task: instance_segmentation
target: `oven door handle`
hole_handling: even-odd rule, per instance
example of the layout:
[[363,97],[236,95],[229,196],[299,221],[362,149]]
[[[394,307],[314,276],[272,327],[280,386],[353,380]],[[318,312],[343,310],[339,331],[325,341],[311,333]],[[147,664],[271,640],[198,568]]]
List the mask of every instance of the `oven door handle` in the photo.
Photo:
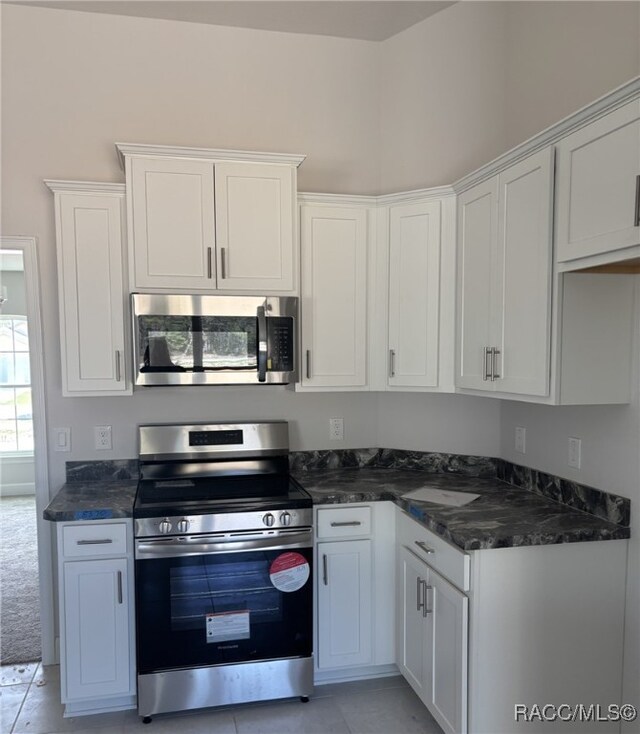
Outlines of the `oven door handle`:
[[266,377],[268,353],[268,346],[267,323],[266,319],[265,306],[261,306],[257,308],[258,333],[258,353],[257,357],[258,367],[258,382],[266,382]]
[[135,547],[135,559],[139,560],[185,556],[246,552],[262,550],[281,550],[293,548],[312,548],[312,529],[289,534],[275,535],[259,538],[240,538],[232,540],[204,536],[143,539],[136,540]]

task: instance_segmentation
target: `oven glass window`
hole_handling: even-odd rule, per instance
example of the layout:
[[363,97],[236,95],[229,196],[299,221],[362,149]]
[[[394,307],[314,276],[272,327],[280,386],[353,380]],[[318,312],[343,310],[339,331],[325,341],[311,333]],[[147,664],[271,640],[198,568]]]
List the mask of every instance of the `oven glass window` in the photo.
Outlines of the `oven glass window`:
[[[283,588],[274,578],[274,570],[285,551],[278,550],[191,556],[136,561],[136,599],[138,667],[140,673],[183,667],[302,656],[310,656],[312,649],[312,573],[298,588],[297,584]],[[295,549],[296,556],[311,569],[313,551],[306,549]]]
[[191,316],[138,316],[138,360],[141,372],[185,372],[225,370],[257,370],[257,318],[236,316],[215,317]]

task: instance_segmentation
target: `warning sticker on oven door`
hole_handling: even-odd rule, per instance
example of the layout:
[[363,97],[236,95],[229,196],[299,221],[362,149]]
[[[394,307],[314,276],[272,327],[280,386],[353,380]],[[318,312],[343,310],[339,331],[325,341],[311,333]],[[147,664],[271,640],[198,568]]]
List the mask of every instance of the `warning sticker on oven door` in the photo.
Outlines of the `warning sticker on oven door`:
[[310,575],[310,568],[308,563],[304,556],[296,552],[286,552],[274,559],[269,569],[270,579],[274,587],[283,592],[294,592],[302,588],[307,581]]
[[250,614],[248,610],[246,611],[240,611],[206,614],[206,635],[207,643],[221,642],[233,640],[246,639],[250,638]]

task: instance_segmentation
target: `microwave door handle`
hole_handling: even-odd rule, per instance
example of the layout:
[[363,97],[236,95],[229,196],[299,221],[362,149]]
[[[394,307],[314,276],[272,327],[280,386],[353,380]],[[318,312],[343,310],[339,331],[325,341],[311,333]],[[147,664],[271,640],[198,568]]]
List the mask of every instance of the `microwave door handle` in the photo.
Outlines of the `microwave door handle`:
[[267,324],[264,305],[257,308],[258,330],[258,382],[266,382],[267,358]]

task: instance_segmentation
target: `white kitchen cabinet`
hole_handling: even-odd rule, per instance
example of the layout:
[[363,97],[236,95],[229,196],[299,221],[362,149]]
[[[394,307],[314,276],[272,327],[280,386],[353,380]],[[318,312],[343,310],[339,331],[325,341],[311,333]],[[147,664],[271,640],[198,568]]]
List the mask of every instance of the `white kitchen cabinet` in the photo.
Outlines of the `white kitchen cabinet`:
[[61,676],[61,692],[67,715],[87,714],[135,707],[136,690],[135,671],[132,530],[130,519],[108,522],[94,521],[88,522],[58,523],[58,532]]
[[125,283],[124,248],[124,211],[125,193],[123,185],[60,181],[45,181],[54,194],[61,344],[62,376],[62,393],[66,396],[106,396],[131,395],[132,387],[128,375],[129,352],[125,320],[127,292]]
[[370,505],[360,504],[316,507],[316,629],[316,679],[318,683],[390,674],[395,671],[394,626],[394,584],[395,508],[390,502],[380,502]]
[[124,160],[128,202],[128,224],[131,247],[130,258],[132,289],[167,289],[189,291],[291,292],[296,290],[296,270],[297,266],[295,224],[296,168],[304,157],[240,152],[116,144]]
[[358,389],[367,386],[367,276],[368,258],[367,209],[363,207],[336,206],[319,204],[303,204],[300,209],[301,237],[301,320],[302,387],[334,387]]
[[550,374],[552,202],[553,150],[548,148],[510,167],[495,177],[463,192],[458,202],[459,259],[458,263],[459,311],[458,335],[459,349],[457,385],[462,388],[538,396],[548,396]]
[[581,128],[559,141],[557,146],[556,211],[556,258],[561,263],[596,255],[608,255],[608,258],[600,258],[598,264],[623,259],[630,256],[623,250],[640,244],[640,102],[636,99]]

